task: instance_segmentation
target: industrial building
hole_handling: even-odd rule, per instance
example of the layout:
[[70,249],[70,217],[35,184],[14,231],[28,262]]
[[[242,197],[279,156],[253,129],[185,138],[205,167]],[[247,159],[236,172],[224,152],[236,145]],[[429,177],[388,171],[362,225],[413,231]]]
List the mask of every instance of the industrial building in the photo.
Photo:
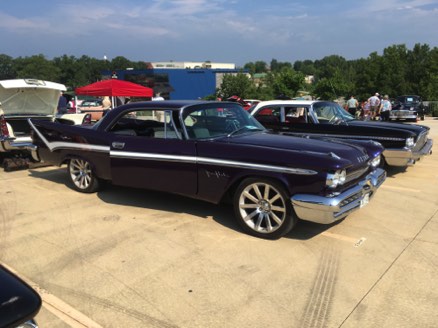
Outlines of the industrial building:
[[159,94],[166,99],[176,100],[191,99],[200,99],[213,94],[221,86],[224,74],[248,73],[240,69],[236,69],[235,64],[227,63],[216,63],[208,61],[204,62],[170,62],[151,62],[145,64],[146,69],[128,69],[103,72],[104,77],[117,77],[118,79],[130,81],[153,89],[155,94]]

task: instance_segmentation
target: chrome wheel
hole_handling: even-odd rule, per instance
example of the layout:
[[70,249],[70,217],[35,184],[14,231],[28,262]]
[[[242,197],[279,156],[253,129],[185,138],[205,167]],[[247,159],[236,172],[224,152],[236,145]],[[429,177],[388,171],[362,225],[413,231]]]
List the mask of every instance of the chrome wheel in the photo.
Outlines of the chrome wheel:
[[282,226],[288,216],[288,209],[286,204],[286,200],[282,192],[269,183],[263,182],[256,182],[247,185],[240,193],[238,201],[238,207],[240,216],[244,223],[253,231],[262,234],[269,234],[274,232]]
[[77,190],[86,192],[90,192],[94,191],[96,182],[96,178],[94,177],[90,163],[88,161],[81,159],[71,159],[69,163],[69,169],[70,177],[74,185]]

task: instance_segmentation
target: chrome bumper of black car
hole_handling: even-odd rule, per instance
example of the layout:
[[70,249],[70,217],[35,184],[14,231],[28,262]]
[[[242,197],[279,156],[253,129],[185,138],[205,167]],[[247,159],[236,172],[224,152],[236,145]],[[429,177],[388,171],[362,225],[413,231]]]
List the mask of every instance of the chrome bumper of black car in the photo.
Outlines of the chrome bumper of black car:
[[369,174],[361,181],[351,188],[339,194],[331,196],[323,196],[304,194],[298,194],[291,197],[291,201],[295,211],[299,219],[324,224],[329,224],[344,218],[351,213],[366,205],[386,178],[386,172],[379,168]]
[[390,114],[389,118],[394,120],[403,119],[401,120],[410,119],[417,119],[417,112],[412,111],[408,110],[392,110],[390,113]]
[[413,150],[408,148],[398,149],[385,149],[383,153],[386,163],[390,166],[406,166],[415,164],[416,161],[420,160],[423,156],[432,154],[433,139],[427,139],[427,140],[421,149],[417,150]]

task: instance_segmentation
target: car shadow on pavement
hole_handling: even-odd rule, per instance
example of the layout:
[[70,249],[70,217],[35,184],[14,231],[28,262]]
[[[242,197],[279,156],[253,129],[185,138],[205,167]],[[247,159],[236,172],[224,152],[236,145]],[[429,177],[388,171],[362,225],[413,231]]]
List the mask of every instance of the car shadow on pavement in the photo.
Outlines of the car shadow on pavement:
[[[104,202],[110,204],[126,206],[176,213],[193,215],[202,219],[206,219],[210,218],[219,224],[229,229],[241,233],[245,233],[241,228],[235,219],[234,213],[231,203],[214,204],[178,195],[163,192],[116,186],[107,183],[97,194],[98,198]],[[304,221],[299,221],[290,233],[282,238],[286,238],[300,240],[308,240],[338,224],[342,220],[331,224],[325,225]],[[29,172],[32,177],[47,180],[56,183],[64,185],[73,192],[76,192],[67,176],[65,168],[53,168],[55,169],[41,171],[29,169]]]
[[406,167],[386,167],[384,168],[387,174],[387,178],[395,178],[396,175],[400,175],[406,173],[408,168]]
[[29,174],[32,178],[38,178],[54,182],[56,183],[65,185],[72,189],[68,184],[68,178],[65,167],[64,168],[54,167],[53,168],[53,169],[41,171],[37,169],[30,169],[28,170]]

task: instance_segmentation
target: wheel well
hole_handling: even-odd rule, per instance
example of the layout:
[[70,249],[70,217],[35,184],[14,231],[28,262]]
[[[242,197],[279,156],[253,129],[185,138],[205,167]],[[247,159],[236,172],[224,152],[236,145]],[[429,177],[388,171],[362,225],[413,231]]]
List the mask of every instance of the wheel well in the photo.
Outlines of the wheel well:
[[67,164],[68,166],[69,161],[74,158],[85,160],[90,163],[93,173],[97,175],[97,171],[98,171],[96,167],[93,162],[93,161],[86,157],[78,155],[67,155],[63,160],[61,164]]
[[239,185],[245,180],[254,178],[257,179],[269,180],[275,182],[279,184],[287,191],[289,191],[289,189],[286,183],[281,179],[277,177],[266,176],[256,175],[250,175],[246,176],[243,176],[237,179],[231,184],[227,190],[227,191],[223,196],[220,202],[221,203],[227,203],[227,204],[232,202],[234,194]]

